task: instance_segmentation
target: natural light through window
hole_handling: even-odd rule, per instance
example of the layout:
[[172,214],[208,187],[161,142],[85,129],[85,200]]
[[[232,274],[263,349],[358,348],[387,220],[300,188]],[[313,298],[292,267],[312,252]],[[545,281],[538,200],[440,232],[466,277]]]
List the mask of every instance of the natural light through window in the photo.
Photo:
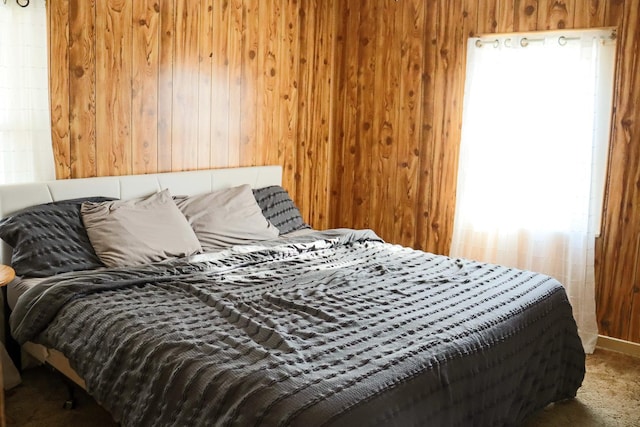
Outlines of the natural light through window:
[[[501,35],[469,40],[455,218],[451,254],[543,272],[556,277],[565,283],[574,299],[583,299],[586,280],[592,280],[594,240],[599,231],[606,172],[615,61],[615,33],[612,29],[583,30]],[[582,329],[596,330],[595,319]],[[591,312],[593,290],[586,297]],[[579,282],[580,290],[572,292],[571,285]]]
[[20,7],[16,1],[0,3],[0,184],[54,179],[54,165],[51,135],[51,124],[49,110],[46,16],[45,1],[31,2],[28,7]]
[[[496,49],[491,45],[473,48],[479,56],[469,69],[468,93],[464,119],[464,160],[461,164],[462,172],[471,178],[465,181],[465,199],[460,201],[463,206],[472,206],[474,226],[479,229],[505,228],[516,229],[525,224],[532,229],[559,231],[584,227],[585,220],[575,212],[586,212],[589,206],[592,168],[606,168],[605,158],[594,159],[592,136],[595,127],[598,67],[593,57],[598,55],[597,45],[583,46],[580,41],[568,41],[577,45],[575,49],[558,44],[558,36],[548,36],[542,41],[530,42],[526,48],[508,48],[503,45],[508,40],[519,46],[522,39],[513,36]],[[611,79],[602,86],[608,87],[610,100]],[[603,113],[603,119],[610,116],[610,111]],[[595,143],[607,144],[606,138]]]

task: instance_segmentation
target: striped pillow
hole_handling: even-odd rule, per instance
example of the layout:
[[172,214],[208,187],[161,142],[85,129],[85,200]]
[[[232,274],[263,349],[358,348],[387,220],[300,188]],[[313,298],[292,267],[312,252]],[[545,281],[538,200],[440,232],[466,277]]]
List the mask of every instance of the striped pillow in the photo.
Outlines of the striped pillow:
[[279,229],[280,234],[286,234],[297,230],[310,228],[310,226],[304,222],[299,210],[286,190],[280,186],[276,185],[252,190],[254,196],[266,219]]
[[80,211],[82,202],[89,201],[99,202],[113,199],[101,197],[91,197],[91,198],[73,199],[38,205],[27,208],[1,220],[0,225],[0,237],[13,248],[11,263],[17,274],[24,277],[46,277],[65,272],[94,269],[104,266],[96,254],[90,242],[81,218]]

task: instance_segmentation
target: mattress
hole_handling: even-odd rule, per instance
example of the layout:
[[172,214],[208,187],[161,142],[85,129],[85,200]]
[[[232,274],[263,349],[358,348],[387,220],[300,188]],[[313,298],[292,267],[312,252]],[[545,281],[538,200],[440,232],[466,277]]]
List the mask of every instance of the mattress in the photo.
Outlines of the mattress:
[[85,381],[87,390],[124,426],[165,425],[492,425],[520,425],[530,414],[552,402],[573,397],[584,378],[584,354],[564,288],[549,276],[492,265],[444,257],[387,244],[369,231],[335,230],[248,245],[168,263],[63,275],[37,284],[21,297],[11,318],[12,332],[20,342],[35,341],[62,351]]

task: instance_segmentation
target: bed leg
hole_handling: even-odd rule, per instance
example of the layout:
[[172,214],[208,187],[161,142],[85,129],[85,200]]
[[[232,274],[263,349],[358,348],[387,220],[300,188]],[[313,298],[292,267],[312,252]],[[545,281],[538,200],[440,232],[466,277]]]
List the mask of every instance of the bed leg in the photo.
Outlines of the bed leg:
[[58,371],[55,368],[51,367],[52,370],[56,371],[62,380],[66,387],[67,391],[67,397],[62,406],[64,410],[65,409],[70,410],[76,408],[76,399],[75,395],[76,387],[75,383]]
[[68,392],[67,399],[63,404],[63,408],[69,410],[76,408],[75,386],[71,381],[65,378],[65,382],[67,387],[67,394]]

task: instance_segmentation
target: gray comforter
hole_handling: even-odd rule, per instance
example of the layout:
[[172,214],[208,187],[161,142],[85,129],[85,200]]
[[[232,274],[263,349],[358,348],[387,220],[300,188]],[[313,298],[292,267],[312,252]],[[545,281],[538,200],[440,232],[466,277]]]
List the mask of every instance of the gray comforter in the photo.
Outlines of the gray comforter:
[[62,350],[85,381],[89,392],[125,426],[296,425],[368,425],[495,426],[520,424],[527,416],[551,402],[573,397],[583,379],[585,358],[565,291],[555,279],[534,273],[429,254],[384,243],[369,231],[334,230],[184,259],[130,269],[109,269],[65,275],[46,281],[22,296],[11,318],[12,331],[20,342],[31,340]]

